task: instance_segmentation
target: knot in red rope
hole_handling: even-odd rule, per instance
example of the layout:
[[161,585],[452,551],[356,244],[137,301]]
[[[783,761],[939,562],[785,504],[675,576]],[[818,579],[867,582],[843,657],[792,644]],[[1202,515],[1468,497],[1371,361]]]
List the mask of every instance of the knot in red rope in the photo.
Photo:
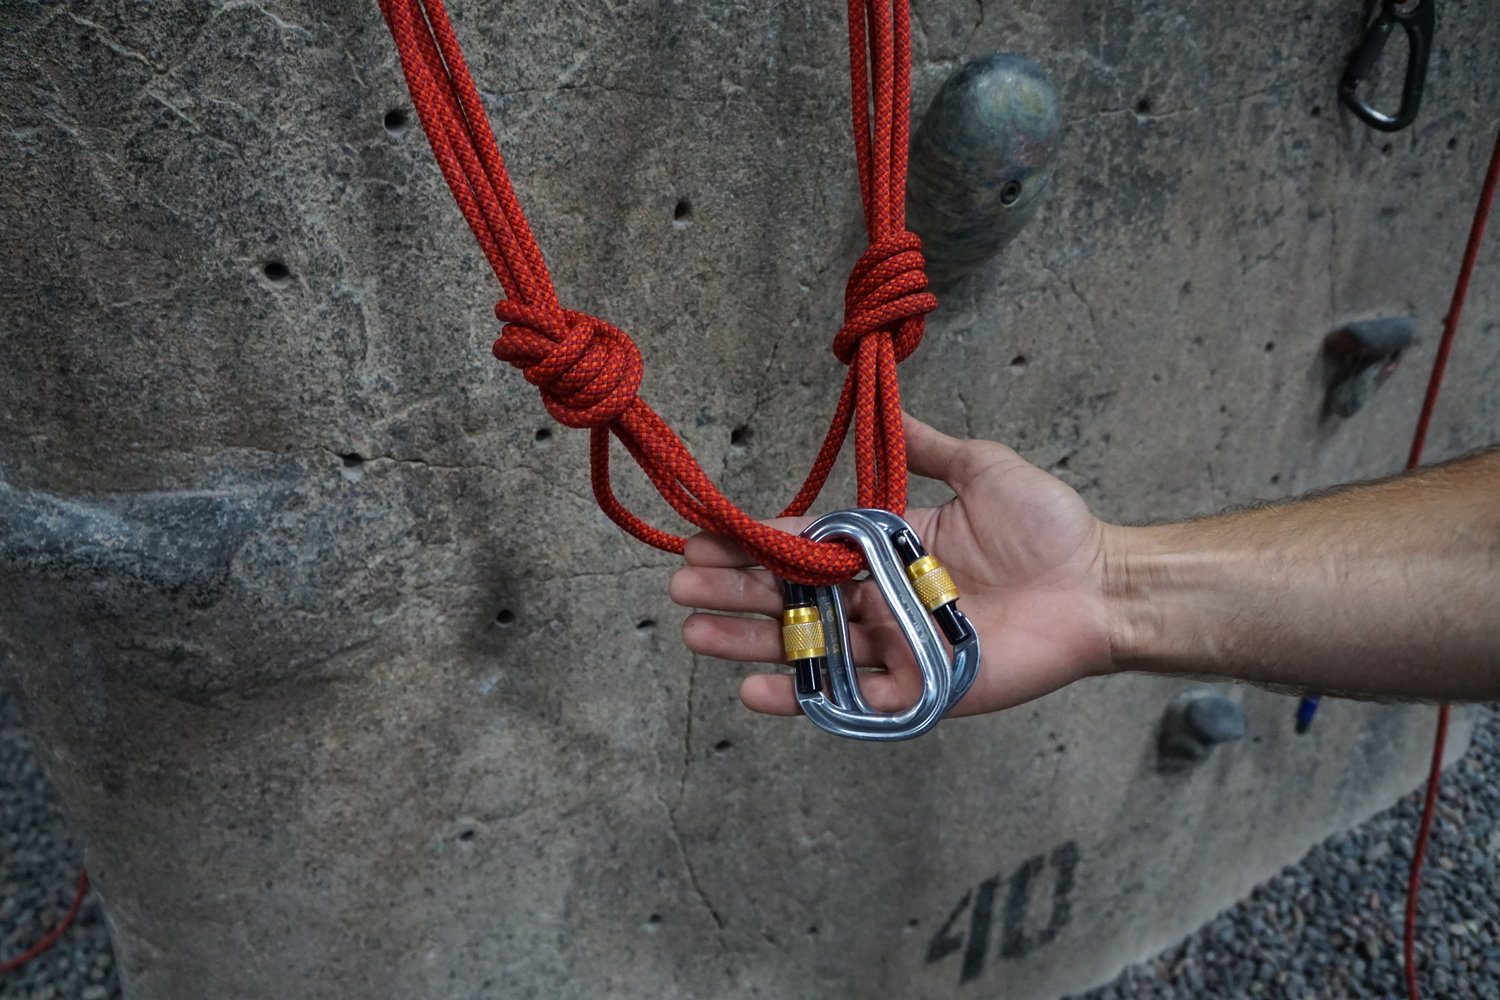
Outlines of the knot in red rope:
[[891,334],[896,361],[902,361],[916,349],[922,337],[924,325],[920,318],[937,307],[937,297],[926,291],[928,283],[919,236],[909,231],[901,231],[871,244],[853,268],[846,286],[844,323],[833,341],[833,353],[844,364],[851,364],[862,337],[883,329]]
[[573,428],[606,427],[635,403],[643,372],[641,352],[626,333],[605,321],[581,312],[550,307],[539,307],[513,300],[501,300],[494,309],[498,318],[508,324],[493,346],[493,355],[521,370],[529,382],[536,386],[550,415],[560,423]]

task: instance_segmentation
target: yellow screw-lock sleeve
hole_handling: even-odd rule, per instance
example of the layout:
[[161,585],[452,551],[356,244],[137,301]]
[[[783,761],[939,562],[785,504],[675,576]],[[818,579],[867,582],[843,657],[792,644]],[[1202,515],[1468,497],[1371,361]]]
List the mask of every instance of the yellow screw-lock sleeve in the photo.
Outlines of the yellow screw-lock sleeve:
[[825,656],[826,648],[821,617],[816,607],[787,608],[782,615],[782,637],[786,660],[793,661]]
[[907,566],[907,571],[918,597],[929,611],[959,599],[959,592],[949,573],[934,556],[926,555]]

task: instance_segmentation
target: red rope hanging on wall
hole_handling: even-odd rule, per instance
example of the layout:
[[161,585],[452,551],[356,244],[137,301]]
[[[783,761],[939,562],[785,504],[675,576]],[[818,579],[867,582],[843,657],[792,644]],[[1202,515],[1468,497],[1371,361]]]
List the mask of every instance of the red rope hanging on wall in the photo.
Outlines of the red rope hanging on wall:
[[[442,0],[380,0],[419,117],[448,186],[506,294],[494,312],[507,325],[494,346],[495,355],[523,371],[556,421],[590,431],[591,481],[600,508],[626,531],[653,546],[680,554],[685,540],[651,526],[626,508],[611,490],[610,435],[618,439],[671,507],[698,528],[733,537],[757,560],[782,578],[815,585],[837,582],[857,573],[862,560],[841,544],[809,541],[760,523],[726,499],[667,425],[637,394],[644,373],[640,351],[628,335],[605,320],[562,307],[514,191]],[[846,287],[844,323],[834,339],[833,352],[849,368],[828,434],[801,488],[782,515],[801,515],[815,502],[853,425],[859,505],[904,512],[906,501],[905,451],[896,365],[914,351],[923,336],[924,318],[938,303],[927,287],[919,240],[904,225],[907,150],[909,141],[910,16],[906,0],[849,0],[849,23],[853,131],[869,246],[855,266]]]
[[[1444,327],[1419,416],[1406,466],[1409,470],[1419,465],[1459,321],[1477,261],[1479,249],[1500,181],[1500,131],[1496,138],[1471,227],[1464,255],[1444,322]],[[1433,822],[1450,715],[1450,705],[1440,705],[1420,825],[1414,845],[1408,884],[1403,933],[1403,949],[1406,986],[1410,1000],[1419,1000],[1415,955],[1416,922],[1422,868]]]

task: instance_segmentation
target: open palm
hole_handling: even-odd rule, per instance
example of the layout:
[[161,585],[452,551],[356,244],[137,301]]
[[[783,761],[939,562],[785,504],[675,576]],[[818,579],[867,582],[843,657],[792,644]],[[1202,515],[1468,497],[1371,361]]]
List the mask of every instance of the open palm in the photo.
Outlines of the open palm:
[[[1063,686],[1109,664],[1110,632],[1102,590],[1104,534],[1112,528],[1095,518],[1075,491],[998,443],[954,439],[908,416],[906,422],[909,468],[913,474],[945,481],[956,497],[941,507],[909,510],[906,516],[929,550],[947,566],[962,594],[960,604],[979,632],[984,654],[977,680],[952,714],[972,714],[1010,707]],[[669,590],[674,602],[714,613],[692,613],[683,624],[684,641],[694,652],[739,661],[774,663],[782,661],[779,618],[783,600],[776,580],[727,539],[702,534],[689,541],[685,554],[689,565],[673,575]],[[869,583],[845,584],[852,650],[866,698],[875,709],[893,712],[915,702],[922,681],[906,643],[877,590]],[[750,675],[741,686],[741,699],[752,710],[789,716],[799,711],[789,673]],[[786,519],[778,525],[797,532],[812,519]]]

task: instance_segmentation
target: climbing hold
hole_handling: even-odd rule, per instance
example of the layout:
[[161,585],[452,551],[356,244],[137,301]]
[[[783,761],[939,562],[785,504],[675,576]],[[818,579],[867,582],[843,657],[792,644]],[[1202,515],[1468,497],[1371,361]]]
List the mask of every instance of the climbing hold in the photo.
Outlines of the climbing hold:
[[912,145],[908,178],[908,227],[922,238],[928,276],[935,288],[952,285],[1006,245],[1033,215],[1053,176],[1052,160],[1061,119],[1058,97],[1045,72],[1035,62],[1012,54],[994,53],[970,61],[947,78],[917,129]]
[[1324,353],[1329,365],[1329,377],[1324,411],[1346,418],[1358,411],[1375,391],[1394,372],[1403,351],[1412,344],[1416,322],[1409,315],[1351,322],[1330,333],[1324,340]]
[[1164,767],[1177,767],[1203,761],[1215,745],[1240,739],[1246,733],[1247,721],[1244,709],[1236,702],[1210,689],[1196,689],[1182,693],[1169,704],[1161,722],[1158,745]]

